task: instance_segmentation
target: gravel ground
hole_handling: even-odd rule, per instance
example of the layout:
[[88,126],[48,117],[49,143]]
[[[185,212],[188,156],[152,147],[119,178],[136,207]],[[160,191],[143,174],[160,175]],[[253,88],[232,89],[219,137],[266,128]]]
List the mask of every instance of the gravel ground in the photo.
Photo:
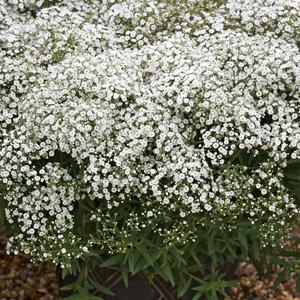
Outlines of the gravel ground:
[[[0,300],[60,300],[59,289],[56,276],[50,265],[46,264],[39,268],[30,262],[30,257],[25,255],[8,256],[5,252],[5,238],[0,236]],[[231,289],[231,296],[228,300],[300,300],[300,293],[295,292],[295,280],[291,279],[281,284],[274,290],[272,286],[275,276],[271,276],[265,280],[261,280],[253,266],[245,263],[241,263],[238,268],[236,274],[238,281],[237,286]]]
[[0,237],[0,300],[56,300],[60,299],[59,294],[59,288],[56,280],[56,276],[51,267],[46,264],[39,268],[31,263],[29,256],[25,255],[8,256],[5,252],[5,243],[6,241],[4,237]]
[[244,263],[241,263],[238,268],[236,272],[236,276],[238,280],[237,286],[231,289],[231,298],[226,300],[300,300],[300,293],[296,293],[296,284],[293,278],[287,280],[281,284],[275,289],[272,287],[275,280],[275,276],[273,275],[263,280],[260,279],[253,265]]

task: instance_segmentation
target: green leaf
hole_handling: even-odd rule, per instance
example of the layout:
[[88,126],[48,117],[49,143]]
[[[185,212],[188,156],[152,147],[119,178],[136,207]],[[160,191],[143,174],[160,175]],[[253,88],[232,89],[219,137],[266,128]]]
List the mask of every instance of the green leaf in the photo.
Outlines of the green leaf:
[[218,298],[216,290],[212,290],[211,292],[211,296],[210,299],[213,300],[218,300]]
[[285,278],[286,274],[285,270],[282,271],[282,272],[278,274],[274,283],[273,286],[274,289],[277,288],[280,283],[282,283]]
[[162,271],[167,279],[169,280],[173,287],[175,284],[175,282],[173,274],[171,270],[171,268],[168,262],[167,261],[163,267],[162,266]]
[[131,273],[135,273],[134,272],[135,258],[133,253],[131,252],[133,251],[131,251],[128,256],[128,264],[129,270]]
[[243,231],[239,231],[238,236],[241,243],[241,247],[242,253],[244,257],[248,257],[248,245],[247,236],[245,232]]
[[179,298],[185,295],[189,288],[190,288],[192,281],[192,279],[191,278],[187,280],[186,280],[183,278],[181,278],[181,282],[180,280],[177,290],[177,297]]
[[110,296],[114,296],[115,294],[108,288],[104,286],[93,280],[90,280],[91,285],[100,292],[106,295]]
[[143,256],[140,256],[140,257],[137,263],[134,268],[134,274],[135,274],[145,269],[147,269],[145,268],[149,265],[148,264],[145,260]]
[[213,285],[213,282],[204,282],[199,286],[197,286],[193,288],[193,290],[203,293],[204,293],[210,290],[212,285]]
[[182,264],[185,266],[187,265],[187,261],[184,258],[182,253],[181,253],[176,249],[174,249],[174,255],[176,259],[178,267],[181,263]]
[[122,276],[123,281],[126,288],[128,287],[128,272],[127,268],[126,271],[123,267],[121,270]]
[[197,265],[202,267],[202,264],[198,257],[196,253],[192,250],[190,253],[192,257]]
[[77,293],[79,294],[75,294],[68,297],[63,298],[63,300],[105,300],[101,297],[92,295],[88,293]]
[[257,259],[260,255],[260,246],[258,241],[256,240],[258,239],[253,239],[252,242],[252,255],[254,259]]
[[139,244],[137,244],[136,247],[138,250],[142,255],[148,263],[149,265],[153,266],[154,262],[149,253],[147,249],[143,245]]
[[227,243],[226,248],[227,249],[229,253],[228,252],[228,256],[230,256],[232,260],[236,258],[237,255],[235,250],[230,243]]
[[115,265],[121,262],[123,257],[124,256],[120,254],[116,254],[118,255],[115,255],[111,257],[105,261],[101,264],[101,267],[107,267]]
[[262,260],[258,259],[253,259],[251,260],[257,271],[260,276],[264,276],[266,272],[265,271],[265,264]]
[[192,299],[193,300],[198,300],[202,297],[203,293],[200,291],[196,293]]
[[100,258],[99,253],[91,250],[89,250],[89,251],[86,255],[89,257],[94,257],[99,259]]
[[61,291],[68,291],[73,290],[76,285],[76,282],[73,282],[73,283],[66,285],[60,288]]
[[69,274],[68,270],[65,268],[63,269],[62,270],[62,274],[61,272],[62,278],[63,280],[66,276],[67,275]]
[[154,259],[154,261],[157,261],[162,255],[162,251],[154,251],[153,255]]

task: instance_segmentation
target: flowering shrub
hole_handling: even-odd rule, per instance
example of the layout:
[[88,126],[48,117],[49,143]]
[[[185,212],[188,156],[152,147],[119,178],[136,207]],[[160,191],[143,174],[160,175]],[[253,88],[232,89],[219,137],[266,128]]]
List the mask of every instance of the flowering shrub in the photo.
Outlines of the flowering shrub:
[[[248,230],[254,230],[260,249],[281,246],[298,212],[297,196],[291,187],[299,179],[291,167],[300,157],[299,89],[300,83],[300,2],[296,0],[230,0],[226,1],[108,0],[3,0],[0,7],[0,66],[1,101],[0,106],[0,185],[7,222],[13,230],[8,245],[8,252],[25,251],[38,261],[49,260],[72,272],[74,261],[95,254],[113,255],[132,251],[136,248],[155,245],[160,249],[190,249],[211,235],[210,228],[217,228],[222,237],[233,235],[246,223]],[[245,250],[252,242],[244,235],[235,250],[241,247]],[[162,274],[172,282],[174,276],[165,270]],[[154,258],[146,257],[149,269]],[[208,248],[205,255],[212,255]]]

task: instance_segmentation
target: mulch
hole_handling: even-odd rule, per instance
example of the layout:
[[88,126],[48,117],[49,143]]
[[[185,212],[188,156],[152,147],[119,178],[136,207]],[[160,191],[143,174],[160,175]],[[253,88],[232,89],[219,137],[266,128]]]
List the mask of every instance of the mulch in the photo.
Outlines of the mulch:
[[[45,264],[41,266],[37,266],[32,263],[28,255],[7,255],[5,249],[6,238],[3,235],[0,239],[0,300],[61,300],[59,290],[59,286],[56,274],[50,264]],[[238,281],[237,285],[230,290],[231,298],[226,300],[300,300],[300,293],[296,291],[296,285],[295,280],[291,278],[278,286],[275,290],[273,284],[275,280],[275,274],[263,280],[260,279],[253,265],[245,263],[240,263],[235,274]]]

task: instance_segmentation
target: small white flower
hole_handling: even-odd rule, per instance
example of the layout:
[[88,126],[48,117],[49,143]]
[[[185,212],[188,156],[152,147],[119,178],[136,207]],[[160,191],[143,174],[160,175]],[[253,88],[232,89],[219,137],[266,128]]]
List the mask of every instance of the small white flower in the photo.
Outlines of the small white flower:
[[205,210],[210,211],[212,210],[212,206],[209,204],[205,204],[204,206]]

